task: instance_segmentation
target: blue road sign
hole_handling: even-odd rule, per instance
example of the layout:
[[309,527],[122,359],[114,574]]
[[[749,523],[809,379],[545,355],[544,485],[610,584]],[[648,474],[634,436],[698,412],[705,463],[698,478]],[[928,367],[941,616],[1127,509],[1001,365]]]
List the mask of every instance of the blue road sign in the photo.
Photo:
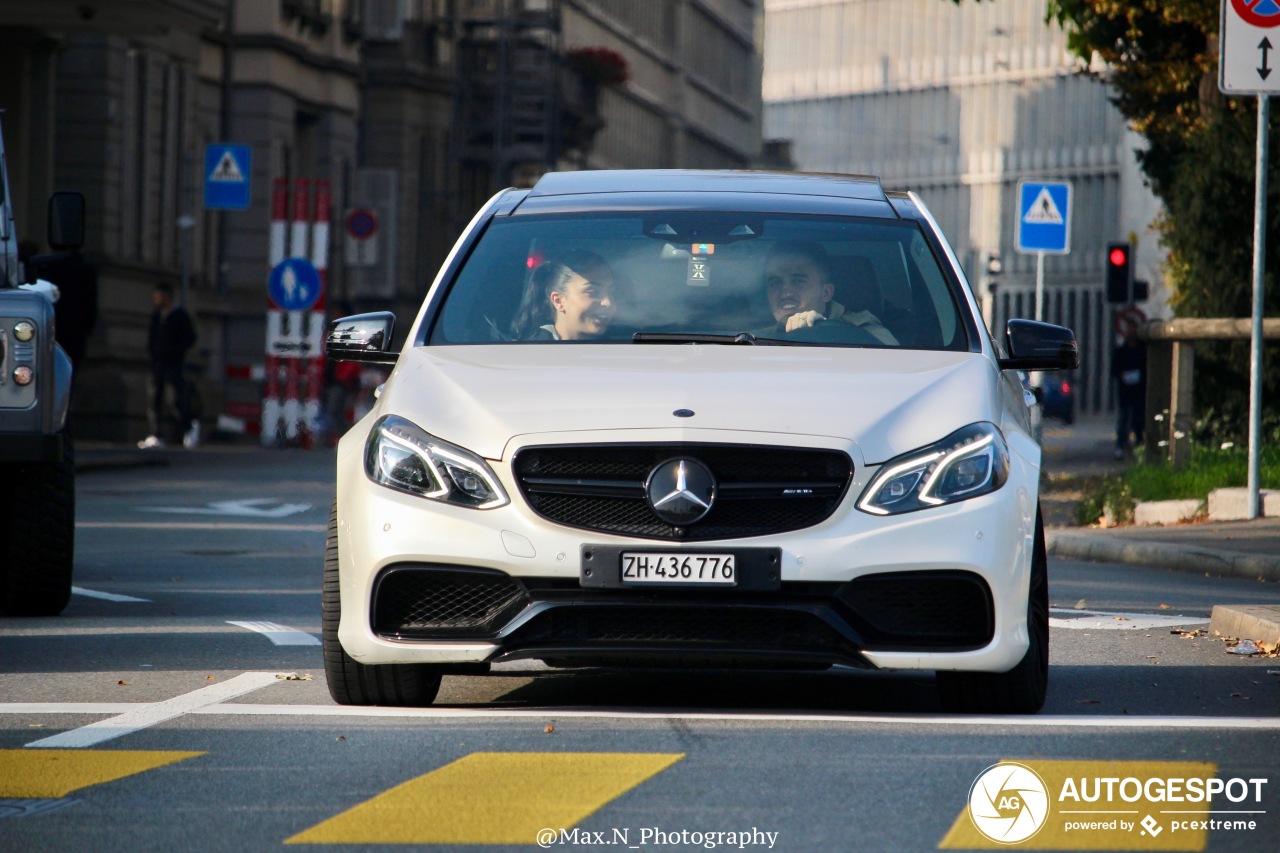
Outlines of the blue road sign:
[[250,204],[251,148],[247,145],[218,143],[206,145],[204,171],[204,205],[206,209],[245,210]]
[[286,311],[304,311],[310,309],[317,301],[321,294],[321,282],[319,272],[310,262],[303,258],[293,257],[286,259],[275,266],[270,273],[268,284],[268,295],[274,305]]
[[1016,249],[1023,253],[1046,253],[1067,254],[1070,250],[1071,184],[1067,182],[1021,182],[1018,187],[1018,219],[1016,233]]

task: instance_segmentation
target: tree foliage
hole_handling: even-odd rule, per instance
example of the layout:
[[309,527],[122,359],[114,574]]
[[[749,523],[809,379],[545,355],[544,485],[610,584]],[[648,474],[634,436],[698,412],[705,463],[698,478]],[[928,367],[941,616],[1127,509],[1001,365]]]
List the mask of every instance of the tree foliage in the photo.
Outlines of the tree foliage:
[[[1172,304],[1178,316],[1247,317],[1251,315],[1257,108],[1256,97],[1224,97],[1217,88],[1220,0],[1048,0],[1047,20],[1064,28],[1071,51],[1093,67],[1095,58],[1106,64],[1101,74],[1112,90],[1112,101],[1133,129],[1145,137],[1148,146],[1137,154],[1142,169],[1165,209],[1157,225],[1167,258],[1163,274],[1172,292]],[[1242,429],[1247,405],[1247,344],[1198,345],[1197,395]],[[1280,112],[1273,100],[1267,200],[1265,314],[1280,315],[1280,192]],[[1280,348],[1269,346],[1265,396],[1273,413],[1280,412]]]

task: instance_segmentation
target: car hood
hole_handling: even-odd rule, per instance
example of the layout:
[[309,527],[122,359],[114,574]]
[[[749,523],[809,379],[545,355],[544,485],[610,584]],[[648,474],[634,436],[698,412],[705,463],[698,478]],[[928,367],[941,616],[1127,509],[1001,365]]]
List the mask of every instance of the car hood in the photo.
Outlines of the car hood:
[[[619,431],[618,440],[628,440],[625,431],[679,428],[835,437],[857,443],[867,463],[878,463],[941,438],[957,428],[976,421],[999,421],[996,369],[983,355],[971,353],[845,348],[690,345],[598,346],[559,345],[415,347],[403,353],[379,403],[379,414],[401,414],[436,436],[497,460],[514,437],[531,434]],[[674,416],[681,409],[693,411],[693,416]]]

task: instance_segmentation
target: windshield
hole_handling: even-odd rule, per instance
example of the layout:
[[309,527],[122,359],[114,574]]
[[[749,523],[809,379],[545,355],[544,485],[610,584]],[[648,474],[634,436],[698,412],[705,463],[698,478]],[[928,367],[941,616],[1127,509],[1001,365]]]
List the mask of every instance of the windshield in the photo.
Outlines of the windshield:
[[840,217],[681,212],[511,216],[493,220],[451,286],[430,337],[430,344],[557,343],[669,343],[692,342],[770,345],[826,345],[889,348],[964,350],[968,346],[955,297],[917,223]]

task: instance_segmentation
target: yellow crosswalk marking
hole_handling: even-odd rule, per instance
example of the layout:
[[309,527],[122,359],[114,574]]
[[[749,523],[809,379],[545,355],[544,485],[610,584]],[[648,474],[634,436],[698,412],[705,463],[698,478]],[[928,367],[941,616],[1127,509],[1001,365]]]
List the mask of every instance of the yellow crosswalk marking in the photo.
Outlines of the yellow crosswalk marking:
[[200,752],[156,751],[98,751],[78,749],[33,749],[29,750],[0,750],[0,798],[31,799],[54,799],[63,797],[79,789],[125,777],[205,754]]
[[[1043,779],[1049,795],[1049,813],[1044,825],[1034,836],[1015,844],[1004,844],[990,840],[975,828],[965,806],[937,847],[941,849],[1098,850],[1203,851],[1208,841],[1208,831],[1193,829],[1175,832],[1161,827],[1155,835],[1143,831],[1141,821],[1149,814],[1167,824],[1169,816],[1161,816],[1162,809],[1176,809],[1189,812],[1175,816],[1181,820],[1196,821],[1208,818],[1212,803],[1150,803],[1142,799],[1129,803],[1118,798],[1113,802],[1078,802],[1070,799],[1060,802],[1058,797],[1068,779],[1077,780],[1074,790],[1079,791],[1079,781],[1111,778],[1126,779],[1212,778],[1217,772],[1216,764],[1196,762],[1028,760],[1012,759],[1032,769]],[[1070,823],[1093,822],[1107,823],[1120,817],[1134,827],[1130,830],[1069,828]]]
[[439,769],[402,784],[290,838],[285,843],[414,844],[532,844],[542,828],[571,828],[606,804],[683,759],[683,754],[563,753],[474,753]]

